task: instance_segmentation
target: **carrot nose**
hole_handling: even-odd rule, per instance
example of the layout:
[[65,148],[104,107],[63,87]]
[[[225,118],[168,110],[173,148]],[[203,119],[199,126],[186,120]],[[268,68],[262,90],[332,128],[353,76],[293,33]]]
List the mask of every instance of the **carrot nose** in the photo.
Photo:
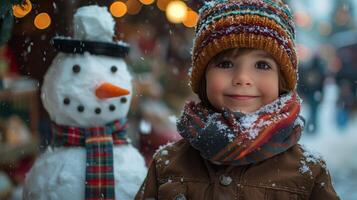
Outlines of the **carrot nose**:
[[109,83],[105,82],[107,83],[103,83],[97,87],[95,91],[95,95],[100,99],[110,98],[117,97],[125,95],[128,95],[130,92],[127,90]]

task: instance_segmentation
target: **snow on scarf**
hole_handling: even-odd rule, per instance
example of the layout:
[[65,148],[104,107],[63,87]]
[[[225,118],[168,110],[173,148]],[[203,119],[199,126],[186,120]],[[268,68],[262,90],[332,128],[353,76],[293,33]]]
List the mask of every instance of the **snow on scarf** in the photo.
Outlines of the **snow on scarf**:
[[193,147],[200,151],[201,155],[206,159],[219,164],[245,165],[262,161],[285,151],[298,142],[304,125],[303,118],[299,116],[301,104],[299,96],[293,91],[282,96],[273,102],[264,106],[253,113],[249,113],[233,112],[227,109],[223,109],[218,112],[207,108],[200,103],[188,102],[185,106],[183,113],[177,124],[178,131]]

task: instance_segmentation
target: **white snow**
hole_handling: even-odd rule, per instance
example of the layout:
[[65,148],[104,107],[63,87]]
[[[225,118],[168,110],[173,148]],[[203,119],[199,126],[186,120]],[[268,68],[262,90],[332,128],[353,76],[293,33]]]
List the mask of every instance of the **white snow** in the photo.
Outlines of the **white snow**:
[[165,163],[165,165],[169,165],[170,161],[171,160],[166,160]]
[[299,171],[303,174],[308,173],[306,172],[311,172],[310,168],[308,167],[306,162],[305,161],[301,161],[301,167],[300,165]]
[[156,157],[157,154],[160,153],[160,155],[166,155],[164,156],[168,155],[168,150],[166,149],[170,147],[175,143],[173,142],[169,142],[165,144],[160,146],[159,147],[153,155],[153,158]]
[[[303,153],[303,158],[300,162],[301,164],[299,169],[300,173],[304,174],[307,173],[312,176],[309,178],[313,179],[312,174],[312,172],[310,168],[309,169],[309,165],[314,164],[321,163],[323,160],[322,156],[317,152],[303,145],[302,146],[304,152]],[[326,166],[325,165],[321,166],[326,168]]]
[[75,13],[73,22],[74,28],[74,39],[84,40],[99,41],[108,42],[112,42],[114,34],[114,30],[115,22],[113,18],[106,7],[100,7],[96,5],[88,6],[79,8]]
[[170,117],[169,115],[169,121],[174,124],[176,124],[177,118],[175,115],[171,115]]
[[243,128],[245,129],[249,129],[252,125],[258,118],[258,115],[253,115],[247,114],[246,118],[245,116],[243,120],[241,120],[241,123],[240,123]]
[[[357,200],[357,194],[356,190],[357,186],[357,161],[356,157],[357,147],[357,118],[356,113],[352,118],[346,130],[340,130],[336,125],[335,118],[336,108],[335,104],[337,96],[338,95],[336,86],[333,84],[327,84],[325,87],[324,99],[318,110],[318,119],[319,127],[318,132],[314,135],[309,134],[304,132],[300,141],[304,145],[309,148],[320,153],[323,158],[326,162],[327,167],[330,171],[335,189],[341,199],[348,200]],[[308,109],[307,105],[303,104],[302,114],[307,117]],[[325,182],[320,185],[324,186]]]
[[139,127],[140,133],[145,134],[150,134],[152,129],[152,127],[151,123],[148,122],[144,120],[141,120],[139,124]]
[[218,130],[221,131],[227,129],[225,128],[229,128],[227,126],[219,122],[218,120],[220,117],[221,116],[217,113],[213,113],[213,114],[208,115],[207,121],[205,123],[205,127],[202,129],[205,129],[209,127],[213,124],[213,125],[217,125],[218,126]]
[[165,156],[168,155],[168,151],[166,150],[162,150],[161,153],[161,155]]

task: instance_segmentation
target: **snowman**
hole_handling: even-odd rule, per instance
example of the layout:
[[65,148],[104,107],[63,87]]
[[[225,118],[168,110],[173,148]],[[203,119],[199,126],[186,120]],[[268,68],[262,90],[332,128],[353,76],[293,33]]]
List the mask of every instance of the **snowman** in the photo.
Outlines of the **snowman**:
[[43,104],[50,116],[52,123],[53,144],[38,159],[26,177],[23,196],[27,200],[56,200],[111,199],[130,200],[134,198],[147,173],[144,160],[136,148],[132,146],[126,136],[126,132],[128,125],[126,119],[132,96],[132,86],[131,77],[123,58],[128,52],[129,48],[125,43],[112,41],[115,23],[106,7],[92,6],[86,6],[78,9],[74,16],[74,38],[54,38],[54,46],[59,52],[45,75],[41,96]]

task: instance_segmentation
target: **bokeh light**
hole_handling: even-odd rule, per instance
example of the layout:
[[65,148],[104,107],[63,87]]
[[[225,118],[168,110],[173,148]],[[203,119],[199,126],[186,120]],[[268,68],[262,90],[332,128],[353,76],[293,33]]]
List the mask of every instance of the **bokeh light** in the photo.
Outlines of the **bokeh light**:
[[27,15],[32,9],[32,2],[31,4],[30,0],[27,0],[23,3],[25,4],[19,5],[15,5],[12,7],[13,11],[13,15],[18,18],[21,18]]
[[309,48],[305,45],[300,43],[300,44],[295,45],[297,46],[297,54],[300,61],[308,61],[311,57],[311,53],[313,52],[310,52]]
[[156,2],[158,8],[162,11],[165,11],[168,4],[169,4],[170,0],[157,0],[157,4]]
[[126,3],[127,6],[127,10],[128,14],[135,15],[139,13],[142,7],[142,4],[137,0],[128,0]]
[[303,28],[307,28],[311,26],[312,24],[312,19],[310,15],[306,12],[302,11],[297,11],[294,16],[295,18],[296,24],[301,27]]
[[127,5],[125,3],[118,1],[111,3],[110,10],[111,14],[115,17],[121,17],[125,15],[127,11]]
[[332,31],[332,27],[331,23],[330,23],[327,21],[323,21],[319,23],[318,26],[319,31],[321,35],[325,36],[329,36],[330,35]]
[[43,30],[41,29],[45,29],[49,27],[51,23],[51,17],[46,13],[44,12],[39,14],[35,17],[34,22],[34,23],[36,27],[37,28]]
[[183,22],[186,18],[187,14],[187,7],[185,3],[181,1],[171,1],[168,5],[166,9],[166,15],[168,19],[171,23],[179,23]]
[[154,3],[155,0],[140,0],[141,3],[145,5],[149,5],[153,3]]
[[198,21],[198,17],[199,17],[197,13],[195,11],[191,10],[190,10],[188,11],[187,12],[186,18],[183,22],[183,24],[187,27],[192,28],[190,27],[195,27]]

